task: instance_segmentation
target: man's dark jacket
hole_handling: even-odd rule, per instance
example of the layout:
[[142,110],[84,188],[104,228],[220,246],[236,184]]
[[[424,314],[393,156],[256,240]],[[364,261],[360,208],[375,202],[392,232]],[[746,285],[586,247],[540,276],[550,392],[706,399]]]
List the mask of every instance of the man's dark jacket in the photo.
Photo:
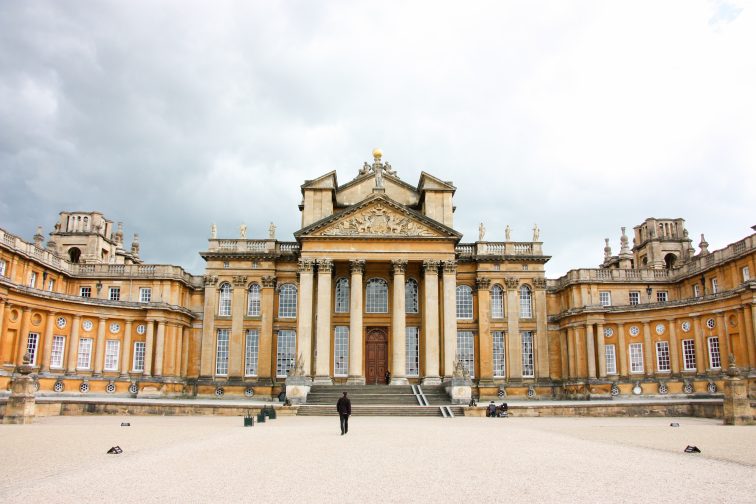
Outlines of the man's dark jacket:
[[351,415],[351,400],[346,397],[341,397],[337,403],[337,410],[339,414],[344,415]]

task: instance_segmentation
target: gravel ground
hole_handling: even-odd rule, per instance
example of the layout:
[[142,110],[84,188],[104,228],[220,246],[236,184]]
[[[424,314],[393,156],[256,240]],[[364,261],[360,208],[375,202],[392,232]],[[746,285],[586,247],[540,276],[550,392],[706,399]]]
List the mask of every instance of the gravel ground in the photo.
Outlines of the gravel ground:
[[[560,502],[756,502],[756,427],[725,427],[715,420],[684,418],[459,418],[455,419],[352,417],[349,435],[339,436],[338,417],[284,417],[245,429],[241,417],[40,417],[30,426],[0,426],[0,502],[246,502],[257,501],[323,503],[360,502]],[[682,453],[688,443],[700,447],[702,454]],[[112,445],[122,446],[124,454],[105,455]],[[132,427],[120,427],[121,420],[130,422]],[[670,422],[679,422],[680,428],[669,427]]]

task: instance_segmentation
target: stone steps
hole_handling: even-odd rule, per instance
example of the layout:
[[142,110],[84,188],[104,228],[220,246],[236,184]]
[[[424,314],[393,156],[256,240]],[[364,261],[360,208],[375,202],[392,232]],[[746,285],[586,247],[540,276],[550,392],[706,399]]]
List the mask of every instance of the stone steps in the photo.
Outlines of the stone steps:
[[[341,386],[337,385],[331,386],[318,385],[312,387],[308,395],[307,404],[312,405],[335,405],[336,401],[342,396],[342,392],[346,391],[353,405],[393,405],[418,406],[419,404],[410,386],[365,385],[361,386]],[[423,387],[423,392],[428,401],[429,405],[450,405],[451,403],[443,387]]]
[[[386,416],[423,417],[443,417],[439,406],[406,406],[384,405],[385,406],[374,405],[366,406],[352,404],[352,416]],[[314,405],[307,404],[299,406],[297,416],[339,416],[334,405]],[[463,408],[460,406],[450,406],[455,416],[464,416]]]

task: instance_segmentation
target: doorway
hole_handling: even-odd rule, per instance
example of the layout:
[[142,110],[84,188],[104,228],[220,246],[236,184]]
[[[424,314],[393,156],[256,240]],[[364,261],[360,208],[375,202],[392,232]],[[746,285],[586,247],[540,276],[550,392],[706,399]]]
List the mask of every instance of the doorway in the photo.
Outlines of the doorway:
[[385,384],[385,374],[388,369],[388,341],[386,328],[375,327],[367,329],[366,342],[366,384]]

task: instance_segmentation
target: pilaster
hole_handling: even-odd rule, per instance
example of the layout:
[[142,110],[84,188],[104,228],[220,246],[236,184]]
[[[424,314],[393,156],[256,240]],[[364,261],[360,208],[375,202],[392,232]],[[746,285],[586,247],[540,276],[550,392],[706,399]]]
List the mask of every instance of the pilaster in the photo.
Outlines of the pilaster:
[[585,325],[586,349],[586,353],[588,376],[589,379],[596,379],[596,359],[594,339],[594,330],[592,322]]
[[509,353],[508,357],[509,359],[508,366],[510,371],[509,376],[514,379],[522,379],[522,341],[519,326],[519,315],[520,313],[518,299],[518,295],[519,279],[515,277],[505,277],[507,304],[507,333]]
[[243,331],[243,326],[245,311],[247,276],[234,276],[232,280],[233,289],[232,292],[232,315],[230,336],[229,338],[228,375],[231,379],[243,377],[243,363],[244,359],[243,342],[244,338]]
[[261,279],[262,284],[261,293],[261,328],[259,337],[258,358],[258,378],[272,380],[274,376],[273,359],[274,354],[272,345],[273,339],[274,304],[276,281],[276,277],[272,276],[263,276]]
[[[204,278],[205,287],[200,356],[200,368],[199,372],[200,376],[208,378],[213,376],[214,372],[215,329],[214,322],[216,311],[216,301],[218,297],[217,287],[218,281],[218,276],[206,275]],[[147,353],[151,358],[151,337],[146,344],[145,369],[145,375],[149,377],[148,364]]]
[[165,333],[166,323],[163,321],[159,321],[158,324],[157,333],[155,341],[155,353],[154,376],[159,377],[163,374],[163,359],[165,351]]
[[365,379],[363,369],[363,277],[365,266],[365,260],[360,259],[350,261],[351,276],[350,289],[350,304],[349,361],[348,378],[347,383],[352,384],[365,384]]
[[101,376],[103,371],[106,334],[107,319],[103,317],[98,318],[97,333],[97,337],[95,347],[96,349],[94,357],[94,363],[93,368],[95,376]]
[[132,320],[126,320],[125,324],[123,342],[123,346],[121,356],[120,371],[121,377],[127,377],[130,367],[131,342],[132,334]]
[[316,343],[316,361],[314,383],[323,384],[331,384],[332,382],[330,375],[331,339],[331,290],[333,262],[329,259],[318,259],[317,310]]
[[492,336],[490,328],[490,291],[491,279],[484,277],[478,277],[476,280],[476,286],[478,302],[479,351],[480,382],[489,384],[493,382],[493,345]]
[[[444,355],[444,366],[443,375],[445,380],[451,380],[454,369],[454,362],[457,357],[457,329],[456,306],[456,281],[457,265],[455,260],[448,260],[442,262],[443,272],[442,276],[443,282],[443,333]],[[490,279],[484,279],[488,284],[490,287]],[[483,337],[482,328],[479,336]],[[490,331],[487,331],[488,337],[490,339]],[[486,312],[486,321],[488,316],[488,312]]]
[[297,335],[298,341],[297,350],[303,361],[305,376],[312,376],[312,334],[313,310],[314,280],[313,267],[315,263],[314,259],[308,258],[299,258],[299,296],[297,326]]
[[441,381],[439,371],[439,326],[438,273],[439,261],[435,260],[426,260],[423,262],[424,274],[424,288],[425,294],[424,298],[423,319],[423,333],[425,353],[425,371],[422,384],[427,385],[431,385],[440,384]]

